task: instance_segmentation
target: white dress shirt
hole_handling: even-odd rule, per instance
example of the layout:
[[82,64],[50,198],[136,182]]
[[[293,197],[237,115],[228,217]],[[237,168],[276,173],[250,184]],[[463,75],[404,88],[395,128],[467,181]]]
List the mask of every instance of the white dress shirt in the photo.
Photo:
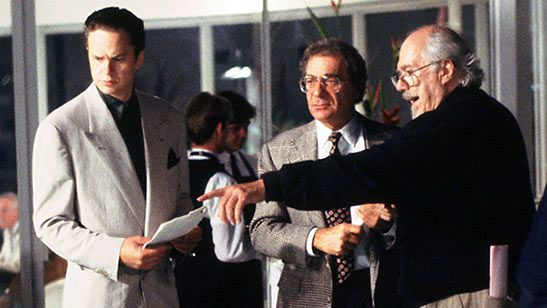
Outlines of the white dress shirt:
[[0,270],[7,271],[13,273],[18,273],[20,270],[20,244],[19,227],[19,223],[17,222],[12,229],[3,229],[3,242],[2,246],[0,250]]
[[[209,219],[212,231],[212,236],[215,253],[218,259],[224,262],[243,262],[251,260],[257,256],[257,252],[253,249],[242,217],[240,223],[234,226],[228,224],[224,224],[217,215],[218,211],[218,203],[220,199],[218,197],[203,201],[203,205],[208,209],[205,217]],[[234,179],[226,173],[222,172],[216,172],[208,181],[204,193],[230,185],[235,184]],[[208,157],[195,155],[188,155],[189,160],[208,160]],[[192,151],[198,151],[207,152],[216,156],[216,154],[201,148],[193,148]]]
[[[338,142],[338,148],[341,155],[359,152],[368,148],[368,142],[366,136],[364,135],[361,123],[355,115],[344,127],[337,131],[342,135]],[[357,215],[356,212],[360,205],[350,206],[351,214],[351,223],[357,225],[362,225],[365,234],[362,238],[360,244],[353,250],[354,259],[353,261],[355,270],[365,269],[370,267],[369,254],[369,229]],[[332,131],[319,121],[315,119],[318,154],[318,159],[328,158],[332,143],[328,138]],[[313,228],[309,233],[307,238],[306,247],[307,253],[312,256],[317,256],[313,251],[313,239],[318,228]],[[386,235],[394,236],[395,230],[395,223]]]

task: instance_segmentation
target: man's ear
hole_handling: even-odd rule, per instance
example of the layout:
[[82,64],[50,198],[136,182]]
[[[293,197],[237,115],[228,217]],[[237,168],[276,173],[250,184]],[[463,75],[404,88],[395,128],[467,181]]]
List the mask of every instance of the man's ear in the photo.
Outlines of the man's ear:
[[442,84],[446,84],[454,78],[455,78],[455,68],[454,64],[451,59],[446,59],[442,60],[439,65],[440,66],[438,72]]
[[141,51],[140,51],[137,57],[136,62],[136,68],[139,69],[142,65],[144,57],[144,50],[143,50]]
[[215,130],[217,133],[218,134],[220,135],[221,134],[223,129],[223,125],[222,122],[220,122],[216,125]]

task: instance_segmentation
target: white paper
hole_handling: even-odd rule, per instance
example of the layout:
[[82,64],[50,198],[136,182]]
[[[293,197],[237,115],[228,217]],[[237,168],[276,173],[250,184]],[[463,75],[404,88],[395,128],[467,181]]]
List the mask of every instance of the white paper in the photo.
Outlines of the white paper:
[[507,287],[508,245],[491,245],[490,248],[490,277],[489,296],[496,298],[505,298],[507,294]]
[[166,243],[174,239],[184,235],[192,230],[202,219],[208,210],[203,206],[190,212],[186,215],[178,217],[166,222],[162,223],[158,228],[152,239],[143,246],[144,249],[149,245],[161,243]]

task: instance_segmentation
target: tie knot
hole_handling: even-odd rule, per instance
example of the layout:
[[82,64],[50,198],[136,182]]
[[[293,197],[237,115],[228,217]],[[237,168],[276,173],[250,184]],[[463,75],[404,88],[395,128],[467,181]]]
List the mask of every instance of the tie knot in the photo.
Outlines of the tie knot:
[[341,133],[339,132],[331,132],[330,136],[329,134],[329,139],[332,143],[332,147],[330,151],[329,152],[330,155],[337,154],[339,154],[338,144],[339,140],[341,137]]
[[329,139],[333,144],[337,144],[341,136],[341,133],[339,132],[334,132],[334,131],[329,135]]

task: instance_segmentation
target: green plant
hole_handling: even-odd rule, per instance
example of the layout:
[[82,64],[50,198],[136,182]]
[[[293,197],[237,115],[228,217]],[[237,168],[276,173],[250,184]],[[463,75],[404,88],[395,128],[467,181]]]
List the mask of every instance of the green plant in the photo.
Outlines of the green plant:
[[[328,32],[319,19],[313,12],[311,8],[307,6],[306,7],[312,21],[319,32],[323,38],[329,38],[330,36]],[[339,32],[339,11],[341,7],[342,3],[342,0],[338,0],[336,4],[334,0],[331,0],[331,6],[335,14],[336,20],[336,29],[338,34]]]

